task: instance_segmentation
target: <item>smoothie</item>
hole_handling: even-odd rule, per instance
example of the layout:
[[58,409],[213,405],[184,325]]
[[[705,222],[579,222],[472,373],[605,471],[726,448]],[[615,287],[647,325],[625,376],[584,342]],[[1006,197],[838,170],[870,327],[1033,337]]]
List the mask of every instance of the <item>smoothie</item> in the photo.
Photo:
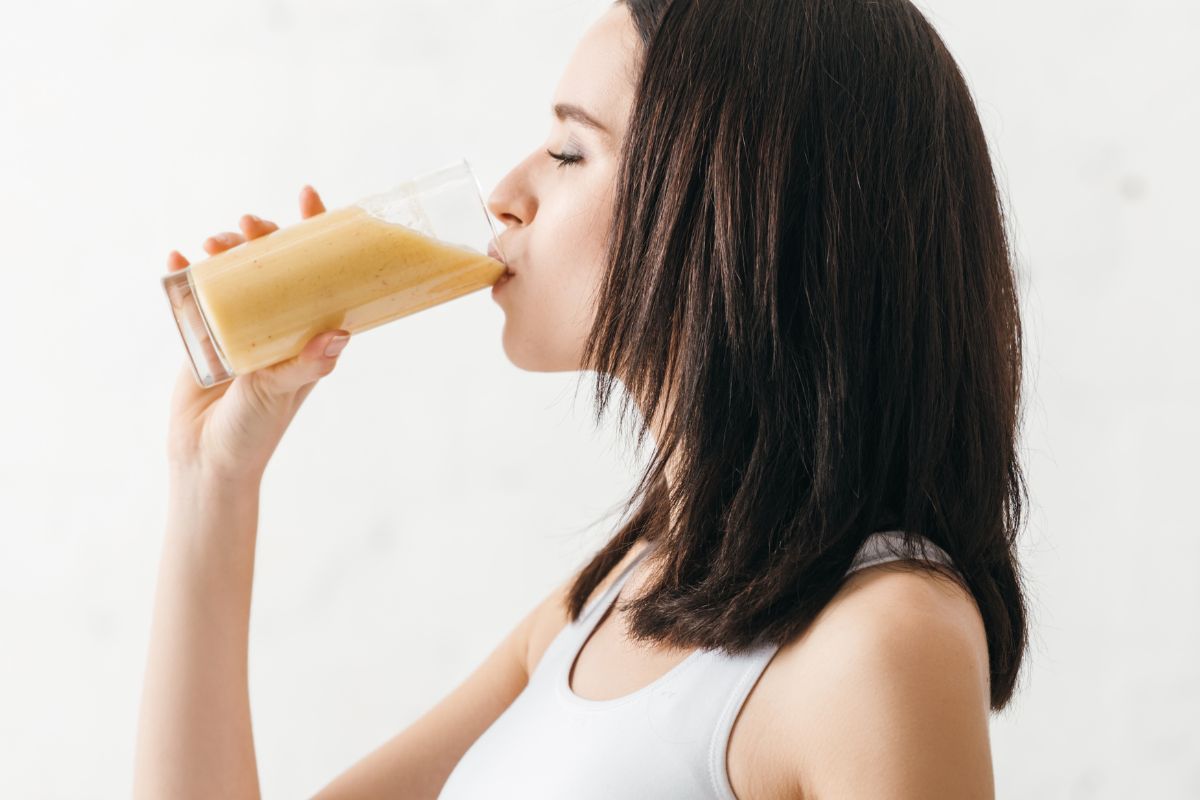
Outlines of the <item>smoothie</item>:
[[493,284],[507,271],[504,264],[484,254],[434,239],[405,226],[379,219],[357,204],[326,212],[214,255],[190,267],[195,296],[221,355],[234,374],[243,374],[297,355],[309,339],[323,331],[338,328],[357,333]]

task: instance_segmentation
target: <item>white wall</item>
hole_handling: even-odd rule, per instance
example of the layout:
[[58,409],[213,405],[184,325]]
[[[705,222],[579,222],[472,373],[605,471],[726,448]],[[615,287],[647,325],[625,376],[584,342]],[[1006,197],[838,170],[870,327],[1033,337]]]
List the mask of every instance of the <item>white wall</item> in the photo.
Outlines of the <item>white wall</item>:
[[[333,208],[465,155],[487,190],[545,137],[551,94],[574,43],[607,0],[154,3],[112,0],[0,6],[0,318],[5,368],[0,383],[0,797],[105,798],[129,795],[137,709],[165,511],[164,440],[168,396],[183,354],[158,281],[171,248],[199,261],[202,241],[250,212],[290,225],[302,184],[313,183]],[[1031,375],[1024,447],[1034,506],[1024,548],[1034,614],[1034,642],[1021,695],[992,727],[998,795],[1004,798],[1200,798],[1199,537],[1188,499],[1197,475],[1197,242],[1197,5],[1163,0],[1127,3],[940,0],[923,4],[973,85],[1009,196],[1025,284]],[[263,487],[251,632],[251,698],[262,788],[267,797],[305,797],[419,715],[463,678],[525,612],[606,536],[605,514],[631,490],[640,462],[610,428],[593,431],[586,387],[572,406],[575,375],[524,374],[506,361],[499,340],[503,312],[482,291],[353,339],[337,370],[307,401],[272,462]]]

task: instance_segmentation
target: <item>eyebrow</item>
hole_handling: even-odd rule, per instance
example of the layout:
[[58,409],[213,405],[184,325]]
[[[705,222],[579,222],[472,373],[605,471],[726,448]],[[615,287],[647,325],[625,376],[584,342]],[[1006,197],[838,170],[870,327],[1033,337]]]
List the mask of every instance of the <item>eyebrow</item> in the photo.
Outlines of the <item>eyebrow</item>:
[[560,121],[572,120],[607,135],[611,135],[611,131],[595,118],[581,107],[570,103],[558,103],[553,106],[553,112]]

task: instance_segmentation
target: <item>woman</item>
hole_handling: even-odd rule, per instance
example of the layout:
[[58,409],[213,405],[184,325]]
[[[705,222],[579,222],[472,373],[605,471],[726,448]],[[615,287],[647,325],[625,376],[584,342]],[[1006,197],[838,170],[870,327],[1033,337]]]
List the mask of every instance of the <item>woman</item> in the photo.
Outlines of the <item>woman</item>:
[[[1026,490],[1015,451],[1021,371],[1021,332],[1013,271],[988,150],[968,89],[939,37],[907,0],[620,0],[583,36],[556,90],[549,150],[539,147],[507,175],[490,198],[513,274],[494,295],[505,312],[504,352],[521,369],[595,373],[597,412],[602,417],[616,380],[628,390],[621,411],[638,410],[637,444],[654,435],[655,455],[626,509],[637,509],[596,556],[527,615],[475,672],[424,716],[334,779],[317,798],[731,798],[992,798],[988,716],[1011,699],[1026,645],[1026,613],[1014,548]],[[184,368],[172,404],[170,517],[140,724],[136,785],[138,796],[258,796],[245,670],[258,488],[264,466],[303,399],[336,363],[327,331],[293,360],[202,391]],[[205,242],[210,255],[276,228],[245,215],[241,230]],[[315,192],[304,187],[302,216],[325,210]]]

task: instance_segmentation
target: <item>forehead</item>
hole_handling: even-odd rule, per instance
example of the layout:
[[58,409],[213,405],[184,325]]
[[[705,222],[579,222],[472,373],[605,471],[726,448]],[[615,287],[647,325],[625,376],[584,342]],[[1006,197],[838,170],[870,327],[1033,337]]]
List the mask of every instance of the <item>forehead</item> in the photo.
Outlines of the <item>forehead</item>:
[[626,6],[622,3],[612,7],[589,28],[578,43],[555,90],[552,105],[562,103],[580,106],[617,135],[623,132],[634,90],[633,75],[639,44],[633,23]]

